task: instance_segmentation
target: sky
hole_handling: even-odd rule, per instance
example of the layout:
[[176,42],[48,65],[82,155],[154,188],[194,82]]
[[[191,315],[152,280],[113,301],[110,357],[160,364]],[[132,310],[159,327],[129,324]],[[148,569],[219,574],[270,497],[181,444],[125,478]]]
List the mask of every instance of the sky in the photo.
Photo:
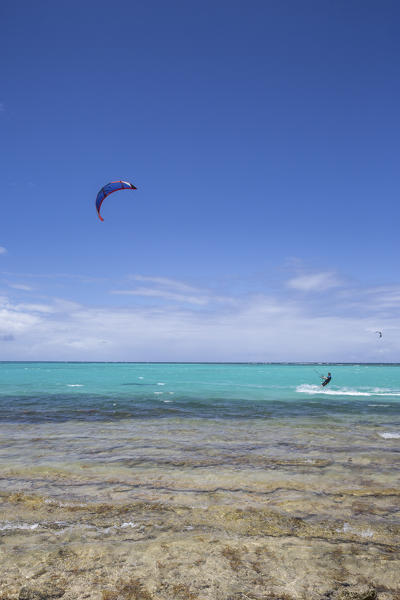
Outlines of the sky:
[[[29,1],[3,0],[0,5],[0,168],[2,185],[0,235],[0,360],[400,362],[399,184],[400,118],[400,6],[397,0],[201,0]],[[121,179],[134,182],[138,190],[115,193],[103,202],[101,223],[94,208],[97,192],[107,182]]]

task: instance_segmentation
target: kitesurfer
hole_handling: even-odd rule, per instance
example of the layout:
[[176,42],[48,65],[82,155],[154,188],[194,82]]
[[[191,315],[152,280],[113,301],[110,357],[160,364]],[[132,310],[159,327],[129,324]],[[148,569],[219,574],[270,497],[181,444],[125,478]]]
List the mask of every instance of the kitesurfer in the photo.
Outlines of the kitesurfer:
[[328,385],[331,380],[332,377],[330,372],[329,371],[327,376],[322,376],[323,381],[321,385],[324,387],[324,386]]

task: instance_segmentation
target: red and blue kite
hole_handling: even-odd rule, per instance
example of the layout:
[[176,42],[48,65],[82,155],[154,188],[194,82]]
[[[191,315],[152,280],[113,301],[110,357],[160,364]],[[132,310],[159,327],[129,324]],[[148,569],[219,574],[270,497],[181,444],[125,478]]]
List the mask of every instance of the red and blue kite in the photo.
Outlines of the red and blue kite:
[[100,209],[104,199],[112,193],[120,190],[127,189],[134,190],[138,189],[131,183],[126,181],[117,181],[111,182],[102,187],[98,194],[96,200],[96,209],[99,217],[101,221],[105,221],[100,214]]

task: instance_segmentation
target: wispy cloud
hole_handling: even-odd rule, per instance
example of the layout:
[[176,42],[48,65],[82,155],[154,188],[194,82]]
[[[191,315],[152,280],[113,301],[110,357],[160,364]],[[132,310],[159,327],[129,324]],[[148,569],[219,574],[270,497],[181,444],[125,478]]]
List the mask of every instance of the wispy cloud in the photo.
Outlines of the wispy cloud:
[[73,280],[77,280],[86,283],[90,283],[105,282],[109,280],[107,277],[97,277],[78,274],[68,273],[26,273],[7,271],[2,271],[2,274],[6,276],[13,276],[36,279],[42,279],[55,280],[60,279]]
[[400,308],[400,286],[379,286],[377,287],[368,289],[366,292],[370,299],[370,301],[376,309],[383,308]]
[[[373,316],[350,316],[309,314],[306,303],[260,294],[243,298],[227,311],[225,305],[214,311],[188,305],[137,305],[130,308],[104,307],[96,308],[58,299],[42,305],[13,303],[6,298],[0,299],[0,331],[2,336],[13,336],[12,344],[0,345],[0,359],[119,360],[156,360],[272,361],[309,360],[328,361],[397,360],[400,353],[400,316],[387,316],[378,320]],[[371,331],[384,330],[384,338],[378,341]]]
[[[271,287],[265,277],[233,287],[231,292],[225,295],[220,292],[226,287],[226,282],[203,288],[174,278],[136,275],[125,278],[131,289],[109,289],[109,285],[96,286],[95,303],[79,302],[46,296],[21,282],[23,276],[14,274],[8,297],[0,297],[0,341],[11,343],[0,344],[0,360],[46,360],[134,360],[155,361],[159,360],[224,361],[381,361],[397,361],[400,354],[400,285],[365,287],[347,283],[331,270],[310,273],[300,266],[293,268],[296,275]],[[71,285],[68,292],[78,294],[78,286]],[[381,340],[374,334],[378,330],[385,332]],[[59,282],[53,281],[53,289],[57,289]],[[117,296],[124,297],[123,306]],[[88,297],[86,287],[83,296]]]
[[33,289],[32,287],[25,284],[12,283],[8,282],[7,285],[11,288],[18,290],[25,291],[33,291]]
[[137,274],[130,277],[133,279],[142,282],[152,283],[156,285],[174,289],[174,290],[184,292],[197,292],[201,290],[188,284],[184,282],[178,280],[162,277],[153,277]]
[[287,286],[293,289],[306,292],[322,292],[342,285],[342,283],[334,273],[330,272],[321,272],[317,273],[303,274],[294,277],[287,282]]
[[14,309],[19,312],[24,311],[22,312],[39,313],[52,313],[56,312],[56,307],[51,305],[45,304],[25,303],[15,304]]
[[392,286],[379,286],[364,288],[362,287],[341,289],[337,295],[337,303],[346,310],[353,309],[363,313],[389,314],[400,314],[400,286],[394,285]]
[[1,254],[5,254],[7,253],[7,249],[4,247],[0,246],[0,256]]
[[202,306],[213,303],[232,303],[233,299],[225,296],[221,296],[210,291],[189,285],[184,282],[173,279],[161,277],[150,277],[139,275],[135,275],[130,277],[137,281],[146,282],[154,286],[142,286],[132,289],[124,289],[111,290],[110,294],[154,298],[169,302]]
[[160,298],[169,301],[192,304],[203,305],[208,303],[208,298],[203,296],[193,296],[175,293],[170,291],[157,289],[141,287],[133,290],[115,290],[111,291],[112,294],[121,295],[126,295],[147,297]]

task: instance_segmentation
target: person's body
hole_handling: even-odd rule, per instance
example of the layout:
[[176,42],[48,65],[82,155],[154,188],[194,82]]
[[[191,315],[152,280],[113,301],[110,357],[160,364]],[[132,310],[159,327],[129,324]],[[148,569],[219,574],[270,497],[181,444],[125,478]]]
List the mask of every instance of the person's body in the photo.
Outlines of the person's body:
[[332,377],[330,372],[327,373],[329,374],[325,377],[326,376],[322,376],[323,381],[321,385],[324,386],[326,386],[330,382]]

